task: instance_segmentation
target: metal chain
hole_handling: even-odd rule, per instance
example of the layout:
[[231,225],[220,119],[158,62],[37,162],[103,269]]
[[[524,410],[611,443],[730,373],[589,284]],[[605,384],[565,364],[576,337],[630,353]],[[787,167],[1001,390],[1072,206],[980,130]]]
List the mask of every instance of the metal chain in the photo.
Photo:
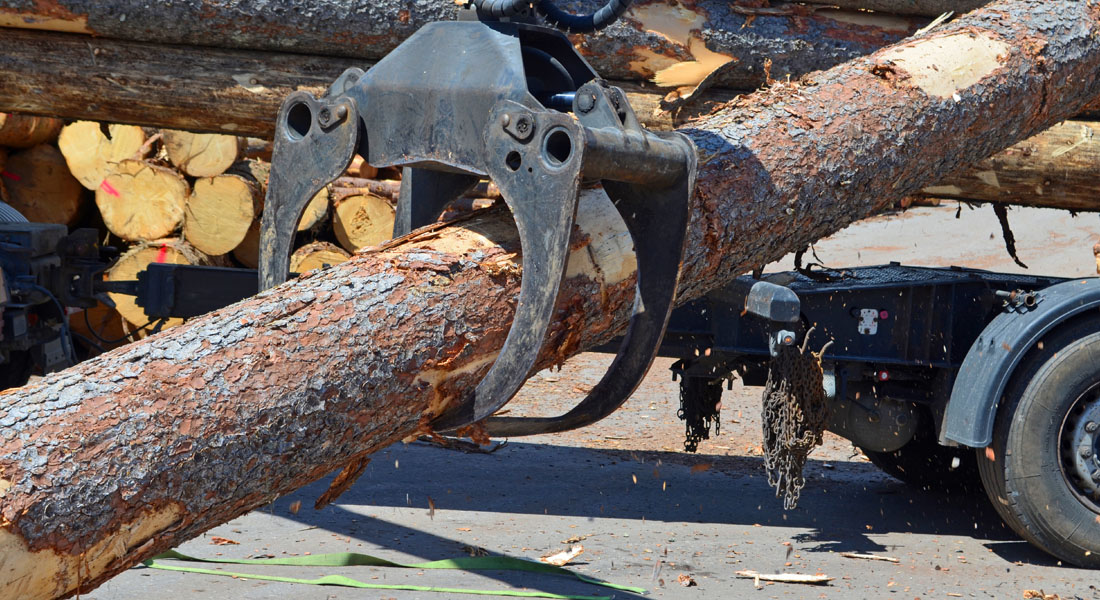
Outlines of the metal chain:
[[677,413],[678,419],[685,421],[685,452],[696,452],[700,441],[709,439],[711,424],[713,423],[715,436],[720,434],[720,418],[722,387],[723,380],[719,379],[692,378],[693,382],[699,379],[705,380],[688,386],[688,377],[684,375],[680,388],[680,408]]
[[828,421],[828,413],[823,384],[823,374],[820,362],[820,354],[806,353],[795,346],[782,346],[777,357],[772,359],[764,392],[762,413],[764,461],[769,484],[776,488],[777,498],[782,494],[785,510],[795,509],[804,483],[803,468],[812,449],[821,444]]

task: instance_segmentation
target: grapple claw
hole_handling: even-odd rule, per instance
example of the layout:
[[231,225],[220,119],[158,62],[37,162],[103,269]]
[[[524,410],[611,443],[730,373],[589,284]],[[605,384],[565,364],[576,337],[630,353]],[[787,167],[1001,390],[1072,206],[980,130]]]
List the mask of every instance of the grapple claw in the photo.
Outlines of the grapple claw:
[[278,116],[272,162],[261,223],[259,267],[260,289],[264,290],[286,281],[289,271],[289,255],[299,221],[310,201],[319,191],[342,174],[350,164],[356,152],[359,134],[357,105],[354,99],[344,96],[316,99],[306,92],[294,92],[284,101]]
[[[298,219],[312,195],[346,168],[356,151],[374,167],[401,166],[404,174],[393,232],[398,236],[436,220],[448,204],[487,176],[497,184],[515,219],[522,249],[523,275],[515,316],[499,356],[472,393],[451,405],[431,423],[438,430],[451,430],[485,419],[491,434],[523,435],[575,428],[608,415],[629,398],[656,355],[674,300],[686,236],[688,208],[696,173],[695,147],[685,135],[651,133],[639,125],[623,93],[600,80],[561,32],[519,23],[448,22],[427,25],[365,73],[348,71],[321,101],[300,93],[290,96],[280,112],[272,174],[263,222],[261,279],[264,288],[286,279],[289,246]],[[544,343],[566,267],[580,189],[584,181],[602,184],[621,214],[634,241],[638,262],[638,283],[632,319],[612,367],[591,393],[567,414],[549,419],[491,418],[522,386]]]

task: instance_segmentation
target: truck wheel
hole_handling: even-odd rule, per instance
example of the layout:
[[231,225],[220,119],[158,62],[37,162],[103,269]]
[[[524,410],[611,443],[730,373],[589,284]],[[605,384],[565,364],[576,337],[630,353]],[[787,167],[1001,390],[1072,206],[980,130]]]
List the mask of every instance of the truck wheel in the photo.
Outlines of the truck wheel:
[[1061,560],[1083,567],[1100,567],[1100,410],[1100,319],[1091,319],[1066,326],[1044,339],[1037,352],[1020,365],[997,413],[991,447],[976,451],[981,479],[992,502],[1007,524],[1025,539]]
[[912,440],[897,450],[890,452],[878,452],[860,448],[872,463],[886,473],[907,484],[921,489],[963,493],[973,493],[978,491],[980,484],[976,459],[969,449],[942,446],[937,442],[932,426],[920,428]]

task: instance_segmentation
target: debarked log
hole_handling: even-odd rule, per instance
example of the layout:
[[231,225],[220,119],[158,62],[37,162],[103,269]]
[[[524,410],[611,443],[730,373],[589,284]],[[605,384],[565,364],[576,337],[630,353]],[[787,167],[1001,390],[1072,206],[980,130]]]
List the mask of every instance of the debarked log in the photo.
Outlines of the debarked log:
[[992,202],[1049,207],[1078,211],[1100,211],[1100,175],[1100,122],[1071,120],[1064,122],[942,180],[938,184],[924,188],[922,195],[935,198],[944,198],[981,202]]
[[[128,347],[124,347],[0,396],[0,597],[56,598],[91,589],[119,571],[389,444],[428,429],[431,417],[469,393],[497,355],[510,323],[522,271],[514,226],[503,209],[491,209],[454,224],[420,231]],[[951,173],[1064,120],[1100,92],[1100,10],[1095,1],[1002,0],[934,32],[814,76],[809,83],[776,86],[743,99],[684,130],[698,144],[701,165],[679,298],[690,299],[892,204]],[[613,335],[624,326],[632,299],[634,262],[629,238],[605,196],[591,190],[581,207],[570,266],[538,365],[552,365]]]

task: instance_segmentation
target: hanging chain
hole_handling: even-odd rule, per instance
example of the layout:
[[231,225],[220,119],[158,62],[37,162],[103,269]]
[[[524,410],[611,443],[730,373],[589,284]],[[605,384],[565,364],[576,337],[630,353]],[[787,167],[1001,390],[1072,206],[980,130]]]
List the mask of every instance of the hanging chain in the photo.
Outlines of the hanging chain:
[[685,452],[696,452],[700,441],[709,439],[711,426],[713,422],[715,436],[720,434],[720,417],[722,388],[723,380],[697,377],[689,377],[684,375],[680,387],[680,408],[677,413],[678,418],[685,422]]
[[821,366],[821,353],[805,353],[805,345],[801,350],[796,346],[781,346],[778,355],[772,359],[764,392],[762,417],[764,440],[763,446],[766,472],[769,484],[776,488],[777,498],[782,494],[784,509],[789,510],[795,508],[805,482],[803,470],[812,449],[822,443],[824,431],[828,423],[828,413],[823,383],[823,372]]

